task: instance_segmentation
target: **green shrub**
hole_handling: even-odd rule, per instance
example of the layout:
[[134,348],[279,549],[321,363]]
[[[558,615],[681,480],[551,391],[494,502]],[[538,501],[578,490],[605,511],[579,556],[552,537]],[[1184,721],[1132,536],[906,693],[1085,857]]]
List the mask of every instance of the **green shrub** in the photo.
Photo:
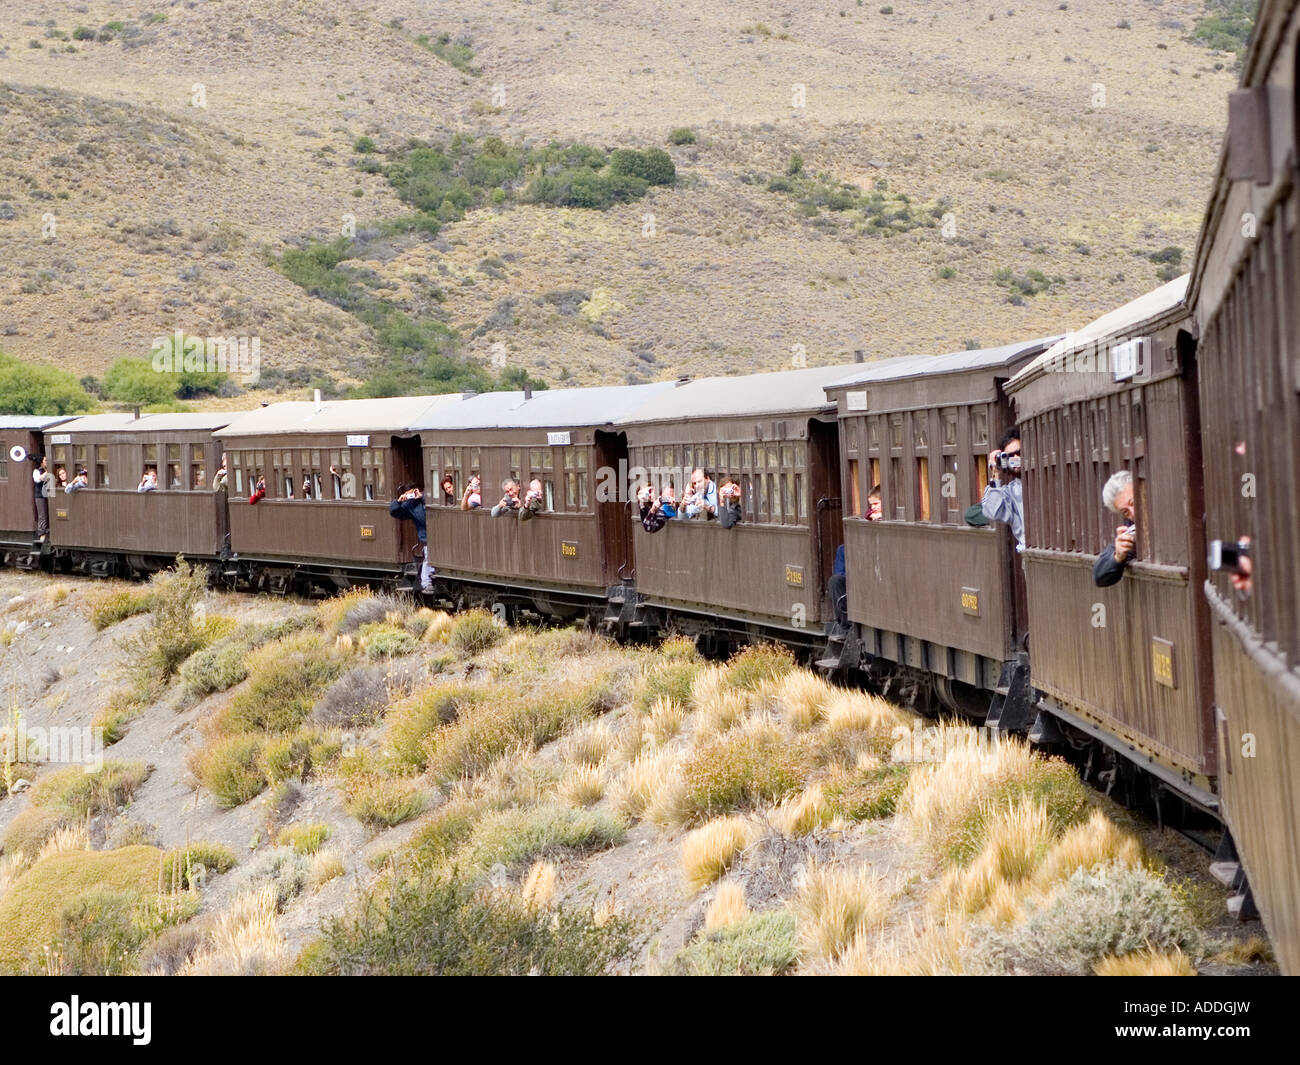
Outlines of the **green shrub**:
[[799,791],[812,764],[807,741],[790,741],[774,729],[732,729],[697,747],[681,766],[686,789],[685,802],[694,816],[702,818],[765,802],[776,802]]
[[[95,887],[67,901],[60,907],[51,941],[46,945],[61,975],[120,976],[135,972],[140,948],[151,936],[164,928],[187,920],[197,912],[198,900],[187,894],[169,896],[165,902],[138,890]],[[43,955],[29,959],[26,967],[29,972],[47,971]]]
[[183,663],[179,671],[181,682],[187,693],[197,699],[215,692],[227,690],[248,677],[248,658],[255,629],[244,628],[229,634],[196,653]]
[[611,155],[607,166],[611,174],[632,176],[650,185],[672,185],[676,177],[675,165],[668,153],[659,148],[650,148],[642,151],[630,149],[617,149]]
[[141,784],[148,778],[151,768],[144,763],[106,760],[97,772],[89,773],[83,767],[73,766],[44,775],[35,782],[30,793],[31,805],[52,810],[67,819],[75,820],[102,813],[115,813],[118,807],[128,804]]
[[688,127],[677,127],[672,130],[668,137],[668,143],[675,145],[684,145],[696,143],[696,136],[692,130]]
[[791,969],[797,960],[798,944],[795,917],[785,910],[756,913],[712,931],[701,931],[696,938],[679,952],[671,966],[676,975],[703,976],[764,976],[779,975]]
[[148,593],[135,591],[128,589],[106,589],[92,592],[87,595],[87,602],[90,609],[90,618],[95,629],[100,631],[129,617],[148,612],[150,605]]
[[426,799],[418,781],[410,778],[398,778],[375,775],[360,775],[349,781],[346,790],[345,807],[348,813],[367,826],[374,828],[388,828],[404,822],[420,814],[426,806]]
[[191,843],[168,852],[164,858],[161,879],[165,891],[173,887],[188,890],[199,888],[207,875],[220,874],[229,871],[236,863],[236,857],[230,849],[220,843],[199,841]]
[[250,681],[247,688],[237,693],[218,715],[217,726],[221,732],[230,733],[257,731],[289,732],[301,725],[324,689],[346,669],[347,663],[320,633],[301,632],[258,649],[249,658]]
[[1238,63],[1243,58],[1253,30],[1257,5],[1256,0],[1207,0],[1206,5],[1207,14],[1197,20],[1191,34],[1192,39],[1201,43],[1211,50],[1235,53]]
[[309,965],[299,970],[315,974],[368,975],[601,975],[631,952],[636,925],[619,916],[598,922],[592,912],[571,907],[534,913],[511,899],[493,895],[452,874],[431,873],[418,877],[389,877],[363,899],[352,914],[327,921],[320,944],[303,953]]
[[419,862],[438,864],[445,861],[471,836],[486,807],[481,801],[453,799],[439,807],[419,829],[410,841],[410,853]]
[[485,609],[473,609],[455,618],[448,633],[448,642],[456,650],[467,655],[478,654],[496,645],[504,636],[506,632],[505,627],[497,624],[492,614]]
[[150,616],[148,626],[126,643],[127,654],[139,665],[143,665],[165,680],[174,674],[188,657],[203,647],[207,634],[203,625],[196,621],[196,610],[202,601],[207,582],[206,573],[178,557],[174,568],[157,572],[150,578],[148,595]]
[[308,730],[300,730],[294,733],[268,737],[261,747],[262,768],[267,781],[272,784],[295,778],[300,779],[307,777],[313,764],[312,749],[316,735]]
[[390,711],[385,732],[385,746],[399,765],[422,771],[428,766],[429,754],[426,744],[428,738],[435,730],[456,720],[464,708],[481,702],[487,692],[481,687],[457,681],[434,685],[416,693]]
[[278,833],[276,841],[278,847],[289,846],[300,854],[307,855],[315,854],[330,836],[331,831],[328,825],[321,823],[314,824],[287,826]]
[[655,663],[647,672],[638,688],[635,704],[639,710],[646,711],[661,697],[666,698],[683,707],[691,706],[692,686],[703,664],[698,660],[672,658],[668,661]]
[[368,136],[361,136],[356,139],[353,144],[353,151],[360,154],[371,154],[377,151],[377,147],[373,139]]
[[1161,876],[1144,867],[1134,867],[1121,863],[1108,863],[1090,871],[1078,870],[1039,908],[1031,910],[1026,919],[991,935],[983,949],[1004,966],[1043,974],[1090,975],[1095,964],[1107,955],[1121,956],[1144,948],[1162,951],[1178,948],[1193,957],[1204,945],[1185,900]]
[[625,838],[626,828],[622,822],[602,811],[575,810],[564,806],[548,804],[524,809],[517,808],[486,814],[475,826],[466,847],[467,862],[472,866],[486,870],[498,862],[509,868],[518,867],[539,857],[565,850],[585,853],[618,845]]
[[363,625],[358,632],[364,642],[365,652],[368,658],[390,658],[409,654],[418,647],[418,642],[414,636],[403,627],[384,622]]
[[786,647],[769,643],[748,646],[732,656],[727,665],[728,679],[734,687],[744,690],[754,690],[767,681],[776,679],[791,671],[796,664],[793,655]]
[[851,821],[876,820],[893,816],[900,798],[906,788],[912,765],[899,763],[885,763],[874,768],[857,772],[849,777],[826,784],[824,794],[834,815],[842,816]]
[[233,735],[213,738],[202,750],[195,766],[195,773],[200,781],[215,797],[218,805],[229,808],[237,806],[257,796],[269,784],[260,755],[264,738],[256,735]]

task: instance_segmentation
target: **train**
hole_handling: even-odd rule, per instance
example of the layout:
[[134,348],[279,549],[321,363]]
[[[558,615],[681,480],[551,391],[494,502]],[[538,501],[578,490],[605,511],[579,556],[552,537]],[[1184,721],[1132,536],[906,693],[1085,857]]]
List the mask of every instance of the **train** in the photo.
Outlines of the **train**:
[[[926,711],[956,713],[1065,755],[1097,786],[1208,843],[1234,915],[1263,918],[1283,972],[1300,973],[1300,398],[1300,182],[1296,143],[1300,20],[1296,0],[1263,0],[1190,271],[1071,333],[992,348],[624,386],[273,403],[249,412],[0,418],[0,552],[6,565],[98,576],[146,576],[184,555],[226,588],[322,596],[361,583],[402,589],[452,609],[488,604],[504,619],[581,622],[628,641],[684,632],[715,655],[760,639],[786,643],[827,674],[862,681]],[[680,495],[696,467],[739,488],[739,521],[641,521],[637,489]],[[1004,524],[979,519],[993,455],[1010,426],[1019,427],[1024,542]],[[1102,487],[1117,470],[1132,475],[1134,555],[1117,584],[1098,587],[1092,567],[1116,534],[1117,517],[1102,504]],[[36,540],[31,455],[67,472],[87,470],[88,488],[48,498],[48,536]],[[529,522],[490,513],[505,479],[538,484],[542,503]],[[387,506],[406,484],[424,489],[427,547]],[[431,592],[420,589],[422,562],[435,567]],[[136,491],[144,470],[156,471],[156,490]],[[830,581],[842,550],[843,594]],[[482,506],[464,505],[474,484]]]

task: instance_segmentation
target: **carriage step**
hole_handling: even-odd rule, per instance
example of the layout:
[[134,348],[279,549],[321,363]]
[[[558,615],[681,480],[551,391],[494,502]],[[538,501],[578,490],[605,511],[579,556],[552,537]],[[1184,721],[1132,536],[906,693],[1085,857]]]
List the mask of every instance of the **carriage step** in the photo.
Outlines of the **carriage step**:
[[1237,881],[1241,868],[1240,863],[1235,861],[1215,861],[1210,864],[1209,873],[1214,879],[1226,887],[1233,888],[1237,886]]
[[814,664],[817,669],[827,671],[832,671],[840,668],[841,662],[838,657],[830,657],[817,660]]

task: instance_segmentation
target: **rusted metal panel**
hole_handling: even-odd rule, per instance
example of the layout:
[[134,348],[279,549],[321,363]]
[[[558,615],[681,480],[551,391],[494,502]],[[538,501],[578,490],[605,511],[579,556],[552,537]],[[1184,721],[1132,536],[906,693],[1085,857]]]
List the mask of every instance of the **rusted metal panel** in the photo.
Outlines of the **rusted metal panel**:
[[827,617],[823,602],[825,589],[816,586],[816,562],[811,531],[808,527],[739,524],[726,530],[715,522],[675,519],[651,535],[638,526],[635,536],[637,590],[653,602],[678,605],[707,612],[728,611],[769,620],[773,624],[789,628],[820,627]]
[[1001,661],[1012,655],[1008,548],[1003,528],[973,528],[886,521],[871,522],[859,518],[844,520],[849,619],[864,626],[917,638],[942,647],[961,650]]

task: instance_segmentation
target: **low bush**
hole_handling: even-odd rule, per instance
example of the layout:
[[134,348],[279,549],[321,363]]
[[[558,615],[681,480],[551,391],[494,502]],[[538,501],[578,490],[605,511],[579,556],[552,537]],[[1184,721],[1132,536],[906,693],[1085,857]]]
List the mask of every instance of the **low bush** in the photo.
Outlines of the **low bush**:
[[196,618],[196,611],[202,602],[207,586],[206,572],[178,557],[173,568],[157,572],[150,578],[148,596],[149,621],[147,627],[126,642],[125,649],[133,662],[146,668],[164,680],[172,676],[186,659],[205,645],[208,635],[203,626]]
[[4,830],[3,851],[8,856],[22,853],[34,858],[49,838],[66,823],[66,816],[56,810],[30,806],[17,814]]
[[307,887],[311,869],[310,859],[289,846],[278,846],[257,855],[245,865],[232,885],[233,895],[250,894],[268,886],[274,891],[275,910],[280,911]]
[[165,891],[172,888],[188,890],[201,887],[207,876],[225,873],[236,865],[236,857],[229,848],[220,843],[199,841],[172,850],[165,855],[160,879]]
[[672,130],[668,137],[668,143],[677,146],[696,143],[696,136],[692,130],[688,127],[677,127]]
[[214,692],[225,691],[244,680],[248,675],[248,657],[257,640],[259,629],[253,626],[243,626],[214,641],[184,662],[179,671],[180,678],[186,692],[194,698],[200,698]]
[[287,826],[279,831],[276,841],[277,846],[287,846],[304,855],[315,855],[332,834],[328,825],[321,823],[312,824]]
[[752,823],[738,815],[715,819],[690,833],[683,840],[682,865],[687,881],[694,889],[703,888],[725,875],[737,857],[754,839],[756,832]]
[[488,807],[483,801],[466,798],[453,798],[436,809],[428,820],[421,825],[410,841],[410,852],[415,861],[437,865],[450,858],[461,845],[470,838],[476,824]]
[[504,626],[498,625],[490,612],[482,609],[473,609],[458,616],[454,619],[448,631],[448,642],[456,650],[466,655],[475,655],[487,650],[494,646],[505,636],[506,630]]
[[780,800],[800,790],[809,772],[811,761],[807,745],[785,739],[774,727],[747,727],[724,733],[697,746],[682,764],[687,804],[695,816],[699,817]]
[[106,760],[98,772],[87,773],[83,767],[73,766],[42,776],[33,786],[30,795],[31,805],[54,811],[66,819],[77,820],[96,814],[117,812],[118,807],[128,804],[141,784],[148,778],[151,770],[145,763]]
[[347,662],[319,633],[301,632],[261,647],[249,657],[250,682],[246,688],[236,693],[217,716],[216,726],[221,733],[289,732],[301,725],[326,687],[338,678],[347,667]]
[[877,820],[893,816],[909,779],[912,765],[905,763],[886,763],[833,777],[825,786],[825,796],[833,814],[851,821]]
[[511,870],[561,851],[586,853],[618,845],[625,838],[626,830],[622,822],[606,813],[598,811],[579,811],[557,805],[547,804],[524,809],[518,808],[488,813],[474,826],[464,852],[467,865],[484,870],[499,862]]
[[673,656],[669,660],[655,663],[645,674],[637,689],[635,700],[636,708],[647,712],[661,698],[670,700],[685,708],[690,705],[693,685],[702,667],[699,660]]
[[431,686],[415,693],[389,711],[386,724],[385,746],[398,765],[421,771],[428,766],[430,754],[428,740],[441,727],[455,722],[465,710],[484,701],[487,693],[483,687],[459,681],[452,681]]
[[397,657],[412,653],[418,647],[418,640],[404,627],[387,622],[376,622],[363,625],[358,630],[359,639],[367,657],[373,659],[383,659]]
[[1161,876],[1145,868],[1112,863],[1088,871],[1078,870],[1039,907],[1033,908],[1024,921],[992,934],[984,949],[1005,967],[1037,973],[1087,975],[1108,956],[1125,956],[1141,950],[1171,951],[1177,949],[1195,957],[1203,942],[1184,900]]
[[352,914],[327,921],[321,941],[306,952],[298,971],[314,974],[373,975],[601,975],[631,952],[636,925],[618,915],[600,921],[592,911],[563,907],[536,911],[513,899],[488,893],[454,874],[432,873],[419,877],[391,877],[364,898]]
[[733,687],[752,692],[764,683],[784,676],[795,668],[794,656],[790,650],[780,645],[768,643],[748,646],[732,656],[727,665],[728,679]]
[[369,588],[354,588],[320,604],[317,608],[317,616],[321,627],[327,634],[338,635],[354,633],[364,625],[386,621],[392,613],[402,619],[413,610],[409,600],[386,594],[377,595]]
[[778,976],[793,968],[797,960],[796,920],[793,914],[783,910],[757,913],[710,931],[703,931],[676,955],[670,968],[675,975],[700,976]]
[[310,720],[319,726],[347,729],[364,728],[375,724],[392,704],[410,695],[418,681],[420,671],[417,664],[403,663],[389,665],[369,664],[356,666],[339,677],[324,693],[313,707]]
[[345,790],[345,809],[354,817],[371,828],[388,828],[404,822],[420,814],[426,806],[425,795],[417,780],[366,774],[357,776],[348,781]]
[[157,899],[137,890],[95,887],[64,903],[60,908],[50,941],[42,949],[49,952],[40,960],[29,959],[27,971],[43,971],[65,976],[121,976],[135,972],[140,948],[151,935],[164,927],[186,920],[197,911],[198,901],[189,895],[176,896],[161,905]]
[[192,767],[196,777],[214,796],[219,806],[229,808],[236,807],[260,794],[269,785],[261,756],[263,736],[237,735],[212,738],[199,753]]
[[150,605],[149,592],[118,588],[89,591],[86,596],[86,603],[89,609],[90,619],[95,629],[100,631],[129,617],[148,612]]

